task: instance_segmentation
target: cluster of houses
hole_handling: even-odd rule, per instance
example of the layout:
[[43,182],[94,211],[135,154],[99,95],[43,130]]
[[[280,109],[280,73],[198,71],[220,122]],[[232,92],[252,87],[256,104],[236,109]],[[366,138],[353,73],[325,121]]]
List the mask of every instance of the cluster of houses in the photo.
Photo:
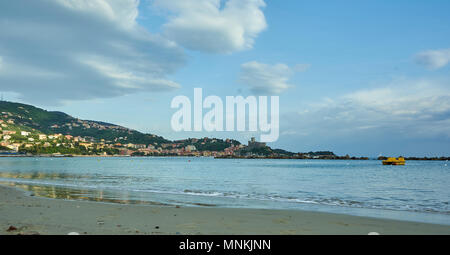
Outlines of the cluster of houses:
[[[110,149],[115,151],[117,155],[153,155],[192,156],[221,156],[232,155],[243,147],[242,145],[234,145],[228,141],[230,146],[221,151],[198,150],[195,145],[186,143],[185,141],[180,141],[172,143],[157,144],[159,143],[146,144],[120,143],[116,141],[95,140],[94,138],[59,134],[53,134],[49,135],[36,133],[25,131],[8,130],[8,123],[0,119],[0,145],[14,152],[19,152],[21,148],[30,148],[38,145],[44,147],[66,147],[73,148],[76,146],[82,146],[88,151],[96,150],[97,151],[104,149]],[[217,142],[214,140],[208,140],[205,137],[201,144],[208,142]],[[199,142],[198,139],[193,139],[189,142],[194,143]],[[107,155],[105,151],[102,155]]]
[[[89,146],[94,143],[87,143],[85,138],[81,137],[74,137],[70,135],[56,134],[49,135],[43,134],[36,134],[28,131],[24,131],[6,130],[0,127],[0,145],[9,149],[13,151],[18,152],[21,147],[28,148],[32,147],[36,145],[41,145],[45,147],[57,146],[55,147],[70,145],[75,146],[69,142],[77,142],[81,145]],[[62,142],[65,140],[66,142]]]
[[[194,144],[187,145],[183,142],[178,141],[173,143],[165,144],[161,144],[161,147],[159,147],[157,152],[152,151],[150,154],[170,155],[183,156],[203,156],[207,157],[214,156],[214,157],[219,156],[233,155],[237,151],[243,148],[243,145],[235,145],[230,142],[230,146],[221,151],[202,150],[198,150]],[[195,144],[198,139],[194,139],[190,141]],[[210,141],[213,142],[214,140]],[[201,142],[204,143],[206,142]]]
[[[234,144],[232,140],[226,139],[226,148],[215,150],[205,150],[203,145],[213,143],[220,142],[216,139],[203,138],[199,139],[193,138],[191,139],[159,144],[155,142],[152,144],[142,144],[126,143],[126,137],[119,137],[109,141],[102,139],[95,139],[91,137],[85,137],[60,134],[57,129],[63,128],[71,130],[76,127],[93,128],[101,130],[108,129],[129,130],[120,126],[112,125],[104,125],[100,123],[76,119],[68,123],[50,126],[56,134],[43,134],[34,129],[20,130],[16,124],[13,118],[24,119],[25,117],[18,115],[14,115],[8,112],[2,112],[0,116],[0,147],[7,148],[9,152],[19,152],[36,146],[46,148],[50,147],[55,148],[61,147],[68,148],[84,147],[88,154],[97,154],[106,155],[112,153],[118,155],[126,155],[183,156],[212,156],[217,157],[234,155],[246,146],[239,144]],[[259,143],[253,139],[249,144],[250,147],[256,147],[265,146],[265,144]],[[203,147],[198,149],[196,145]],[[33,121],[30,117],[28,121]]]

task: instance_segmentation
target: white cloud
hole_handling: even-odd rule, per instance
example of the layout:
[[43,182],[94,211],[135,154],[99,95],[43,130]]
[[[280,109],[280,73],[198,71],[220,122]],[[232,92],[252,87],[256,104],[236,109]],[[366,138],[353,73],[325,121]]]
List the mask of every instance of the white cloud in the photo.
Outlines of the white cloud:
[[293,87],[288,82],[290,78],[294,72],[290,67],[284,64],[279,64],[271,65],[262,63],[255,61],[251,61],[253,62],[248,62],[241,65],[241,71],[239,79],[241,82],[245,84],[249,87],[251,91],[257,94],[278,94],[284,91],[290,87]]
[[98,16],[111,22],[115,22],[119,26],[126,28],[132,27],[136,25],[136,19],[138,16],[138,12],[137,8],[139,4],[139,0],[123,0],[119,1],[109,0],[53,0],[61,5],[68,8],[75,12],[83,12],[92,15]]
[[264,0],[228,0],[224,1],[218,0],[155,0],[153,6],[163,10],[168,10],[170,14],[167,17],[168,21],[163,27],[164,35],[168,38],[189,49],[199,51],[214,53],[230,53],[236,51],[252,48],[256,37],[267,27],[264,14],[262,10],[265,5]]
[[180,68],[185,62],[184,50],[172,42],[160,36],[152,34],[136,23],[139,0],[35,0],[31,1],[17,0],[14,1],[0,1],[0,55],[3,59],[0,74],[0,90],[19,93],[27,101],[54,104],[67,100],[74,100],[112,97],[142,91],[156,91],[176,88],[180,86],[166,77]]
[[310,133],[316,136],[352,136],[357,132],[366,132],[370,135],[375,130],[386,133],[394,133],[401,136],[422,137],[443,137],[450,138],[450,89],[447,81],[425,80],[413,80],[400,79],[379,88],[362,90],[332,99],[326,99],[319,103],[310,105],[307,109],[297,112],[289,122],[297,131]]
[[415,59],[417,63],[426,67],[430,69],[438,69],[443,67],[447,65],[450,61],[450,49],[442,49],[440,50],[429,50],[418,53],[415,57]]

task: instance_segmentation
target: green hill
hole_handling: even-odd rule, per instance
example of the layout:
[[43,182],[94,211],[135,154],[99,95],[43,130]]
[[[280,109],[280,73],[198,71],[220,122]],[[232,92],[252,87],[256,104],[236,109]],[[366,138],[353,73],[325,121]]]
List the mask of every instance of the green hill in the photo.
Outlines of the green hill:
[[39,133],[50,134],[60,133],[66,135],[80,136],[89,138],[94,141],[103,139],[106,141],[121,143],[150,144],[158,143],[158,144],[171,142],[159,136],[149,134],[145,134],[138,131],[117,125],[103,122],[77,119],[63,112],[52,111],[48,111],[29,105],[4,101],[0,101],[0,118],[8,127],[2,129],[21,130]]

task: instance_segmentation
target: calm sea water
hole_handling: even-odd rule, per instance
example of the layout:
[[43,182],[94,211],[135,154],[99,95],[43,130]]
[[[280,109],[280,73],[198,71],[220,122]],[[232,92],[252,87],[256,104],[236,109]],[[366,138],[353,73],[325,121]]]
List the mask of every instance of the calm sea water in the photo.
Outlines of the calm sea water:
[[257,160],[198,158],[177,158],[0,158],[0,182],[5,183],[32,191],[37,195],[54,198],[75,199],[83,199],[106,202],[178,205],[308,210],[436,223],[450,225],[450,162],[438,161],[407,161],[407,166],[383,166],[380,161],[294,160]]

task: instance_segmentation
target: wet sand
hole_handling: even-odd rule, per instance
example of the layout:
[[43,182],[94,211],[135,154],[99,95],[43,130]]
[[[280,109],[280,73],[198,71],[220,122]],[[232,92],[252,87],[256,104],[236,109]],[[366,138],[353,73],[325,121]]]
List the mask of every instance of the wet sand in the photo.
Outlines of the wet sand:
[[0,234],[49,234],[64,235],[74,231],[80,234],[133,234],[164,234],[173,235],[180,234],[184,235],[199,234],[272,234],[276,235],[295,234],[349,234],[366,235],[370,232],[377,232],[383,235],[400,234],[450,234],[450,226],[381,219],[326,213],[286,210],[246,209],[162,206],[148,205],[129,205],[84,201],[76,201],[36,197],[15,188],[0,186]]

